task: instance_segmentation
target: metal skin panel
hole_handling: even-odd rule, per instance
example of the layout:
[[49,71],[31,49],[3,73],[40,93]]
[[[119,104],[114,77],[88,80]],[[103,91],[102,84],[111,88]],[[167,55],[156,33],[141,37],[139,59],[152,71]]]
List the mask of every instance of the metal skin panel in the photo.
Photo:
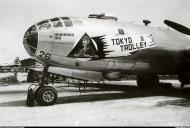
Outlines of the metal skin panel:
[[[47,65],[50,65],[65,68],[81,70],[93,71],[97,71],[102,73],[109,72],[115,72],[117,71],[123,74],[136,74],[146,72],[152,72],[158,74],[176,74],[178,66],[182,62],[180,57],[182,50],[190,48],[190,42],[189,38],[185,35],[178,32],[164,29],[131,24],[109,20],[96,19],[84,18],[71,18],[71,20],[78,20],[82,22],[82,25],[78,25],[71,27],[65,27],[51,29],[47,31],[38,31],[38,45],[36,53],[33,57]],[[140,48],[136,50],[121,54],[121,46],[119,45],[115,48],[111,39],[119,37],[120,39],[126,37],[135,36],[137,35],[139,36],[132,40],[139,40],[140,36],[151,35],[154,43],[154,47],[148,47]],[[86,58],[70,57],[68,56],[74,48],[78,48],[82,47],[79,44],[82,38],[85,34],[90,40],[91,45],[95,45],[94,46],[98,53],[93,53],[99,55],[104,54],[102,58],[92,58],[88,57]],[[123,29],[126,35],[119,35],[118,29]],[[107,40],[106,41],[102,39],[103,35]],[[45,54],[40,56],[41,51]],[[60,39],[55,39],[57,35]],[[58,33],[58,35],[55,34]],[[50,70],[53,71],[53,69]]]
[[68,76],[69,77],[83,80],[96,81],[101,81],[102,79],[102,74],[101,72],[89,71],[81,70],[69,69],[65,68],[55,67],[50,66],[48,69],[48,73],[49,72],[62,75],[64,76]]

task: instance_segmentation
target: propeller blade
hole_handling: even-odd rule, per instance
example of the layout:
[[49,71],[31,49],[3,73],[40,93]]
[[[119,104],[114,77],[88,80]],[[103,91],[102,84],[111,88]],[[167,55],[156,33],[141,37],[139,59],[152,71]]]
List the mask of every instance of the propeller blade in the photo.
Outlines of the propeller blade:
[[190,35],[190,29],[182,25],[168,20],[164,20],[164,23],[170,27],[184,34]]

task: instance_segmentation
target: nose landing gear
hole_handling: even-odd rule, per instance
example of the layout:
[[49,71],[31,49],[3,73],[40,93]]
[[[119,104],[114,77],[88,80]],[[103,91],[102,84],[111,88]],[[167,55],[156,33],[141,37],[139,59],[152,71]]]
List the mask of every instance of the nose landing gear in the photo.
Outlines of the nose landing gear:
[[46,67],[48,66],[44,67],[43,75],[40,83],[37,85],[32,84],[30,87],[29,85],[27,99],[26,104],[27,106],[31,107],[35,106],[34,105],[36,99],[36,102],[40,105],[46,106],[55,104],[57,100],[57,93],[56,89],[50,86],[46,86],[45,83],[46,83],[46,79],[48,67]]

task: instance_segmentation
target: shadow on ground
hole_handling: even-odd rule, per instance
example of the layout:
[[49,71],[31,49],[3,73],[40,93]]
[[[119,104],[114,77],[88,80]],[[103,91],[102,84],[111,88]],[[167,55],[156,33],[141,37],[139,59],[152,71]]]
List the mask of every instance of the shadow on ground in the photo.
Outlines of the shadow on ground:
[[[126,86],[120,85],[110,85],[104,84],[106,85],[101,84],[100,86],[97,86],[93,84],[87,84],[86,87],[90,88],[88,89],[80,95],[70,96],[58,97],[57,104],[64,104],[75,103],[100,101],[113,100],[121,99],[138,98],[143,97],[162,96],[175,97],[179,98],[183,98],[184,99],[177,100],[173,100],[161,102],[159,102],[156,106],[174,105],[188,107],[190,106],[190,88],[181,89],[175,88],[163,89],[165,88],[146,89],[139,89],[139,88],[135,86],[125,85]],[[0,107],[5,107],[9,106],[10,107],[21,106],[25,106],[26,101],[24,100],[20,100],[22,101],[13,101],[0,103]],[[104,94],[89,94],[89,92],[94,92],[94,91],[90,89],[93,87],[98,87],[99,91],[108,91]],[[63,92],[65,92],[65,90],[60,88],[59,86],[58,93]],[[114,89],[116,91],[121,91],[113,93]],[[76,87],[73,91],[77,91]],[[12,92],[8,92],[12,94],[14,93]],[[109,90],[113,92],[108,92]],[[22,90],[21,93],[23,93]],[[20,92],[15,92],[18,93]]]
[[[134,86],[126,85],[128,86],[118,85],[109,85],[105,84],[104,86],[103,84],[98,87],[101,91],[109,91],[107,90],[114,91],[122,91],[118,93],[99,94],[84,95],[76,96],[59,97],[57,104],[66,104],[70,103],[87,102],[99,101],[110,100],[122,99],[137,98],[143,97],[160,96],[166,96],[171,97],[182,98],[184,99],[177,100],[173,100],[161,102],[157,105],[159,106],[170,105],[177,105],[181,106],[188,107],[190,106],[190,88],[178,89],[180,88],[163,88],[145,89],[139,89],[138,87]],[[92,87],[93,85],[91,84],[89,85],[85,85],[88,87]],[[85,91],[88,92],[88,90]]]
[[10,95],[21,94],[26,94],[27,92],[27,90],[17,90],[13,91],[0,91],[0,95],[9,95],[12,94]]

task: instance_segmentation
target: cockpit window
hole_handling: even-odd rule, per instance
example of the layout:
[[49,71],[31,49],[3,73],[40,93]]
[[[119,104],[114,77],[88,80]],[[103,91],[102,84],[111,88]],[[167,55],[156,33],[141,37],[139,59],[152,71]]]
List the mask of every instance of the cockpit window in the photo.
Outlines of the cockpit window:
[[41,25],[45,23],[46,23],[50,22],[47,20],[45,20],[40,22],[36,25]]
[[63,25],[61,21],[54,21],[53,23],[53,27],[58,28],[59,27],[63,27]]
[[49,20],[52,22],[54,28],[63,27],[63,25],[59,18],[54,18],[52,19]]
[[49,20],[52,22],[57,21],[59,21],[59,18],[54,18]]
[[70,20],[65,20],[64,23],[66,27],[72,27],[73,25],[72,21]]
[[68,17],[61,17],[62,20],[70,20],[70,18]]
[[43,21],[37,24],[39,28],[39,30],[49,29],[51,26],[48,20],[44,20],[46,21]]

